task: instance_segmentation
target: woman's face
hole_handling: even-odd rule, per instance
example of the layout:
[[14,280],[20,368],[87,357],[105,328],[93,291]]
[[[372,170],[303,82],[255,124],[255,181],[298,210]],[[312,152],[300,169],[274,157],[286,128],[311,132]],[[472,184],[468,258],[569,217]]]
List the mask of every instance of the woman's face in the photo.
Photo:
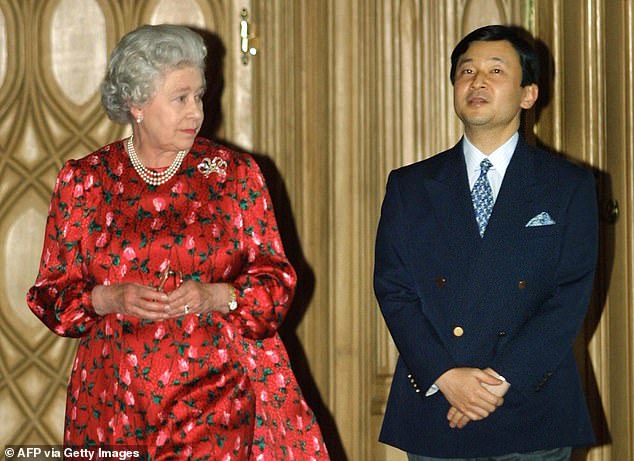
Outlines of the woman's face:
[[141,116],[143,120],[138,126],[137,138],[143,145],[143,150],[150,150],[162,152],[170,152],[190,149],[201,127],[204,118],[203,107],[204,84],[200,70],[196,67],[188,66],[168,71],[158,83],[157,93],[146,104],[139,108],[132,108],[131,112],[135,119]]

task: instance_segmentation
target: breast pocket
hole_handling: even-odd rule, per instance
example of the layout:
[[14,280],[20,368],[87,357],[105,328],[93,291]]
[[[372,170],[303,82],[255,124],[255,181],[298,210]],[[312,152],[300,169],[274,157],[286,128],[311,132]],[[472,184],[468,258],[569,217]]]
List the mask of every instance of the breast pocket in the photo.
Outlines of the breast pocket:
[[562,230],[561,226],[556,224],[549,225],[544,225],[538,226],[524,227],[522,234],[527,238],[538,238],[552,236],[559,234]]
[[558,225],[544,226],[525,228],[518,234],[522,237],[515,240],[514,248],[508,250],[515,255],[513,269],[518,273],[518,279],[532,281],[534,283],[539,280],[543,283],[548,283],[549,280],[554,278],[558,260],[559,260],[561,248],[563,227]]

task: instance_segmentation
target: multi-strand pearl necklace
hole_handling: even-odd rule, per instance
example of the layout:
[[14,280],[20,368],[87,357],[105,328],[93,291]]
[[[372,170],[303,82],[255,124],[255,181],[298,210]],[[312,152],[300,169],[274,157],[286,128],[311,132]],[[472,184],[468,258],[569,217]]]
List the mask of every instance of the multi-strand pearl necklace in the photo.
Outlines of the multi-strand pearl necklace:
[[134,147],[133,135],[128,138],[127,145],[128,152],[132,165],[142,179],[148,184],[154,186],[158,186],[163,184],[170,180],[178,170],[184,158],[188,151],[184,150],[179,151],[171,165],[166,169],[160,172],[157,172],[147,168],[143,165],[138,156]]

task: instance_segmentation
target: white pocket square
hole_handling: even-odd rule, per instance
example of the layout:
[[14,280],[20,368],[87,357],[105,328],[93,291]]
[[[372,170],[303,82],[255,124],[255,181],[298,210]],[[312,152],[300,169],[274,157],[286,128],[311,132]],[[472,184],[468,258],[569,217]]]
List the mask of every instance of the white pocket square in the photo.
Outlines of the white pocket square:
[[525,226],[526,227],[537,227],[542,226],[553,225],[556,223],[547,212],[541,212],[534,217],[529,220]]

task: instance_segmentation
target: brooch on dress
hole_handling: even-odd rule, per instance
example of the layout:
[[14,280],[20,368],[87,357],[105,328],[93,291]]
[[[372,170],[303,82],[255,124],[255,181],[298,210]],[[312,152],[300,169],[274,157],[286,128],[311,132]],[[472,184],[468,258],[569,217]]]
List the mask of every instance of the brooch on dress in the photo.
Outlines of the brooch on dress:
[[226,175],[227,162],[220,157],[216,156],[211,161],[209,158],[205,157],[197,166],[198,171],[206,177],[204,178],[208,178],[211,173],[216,173],[222,176]]

